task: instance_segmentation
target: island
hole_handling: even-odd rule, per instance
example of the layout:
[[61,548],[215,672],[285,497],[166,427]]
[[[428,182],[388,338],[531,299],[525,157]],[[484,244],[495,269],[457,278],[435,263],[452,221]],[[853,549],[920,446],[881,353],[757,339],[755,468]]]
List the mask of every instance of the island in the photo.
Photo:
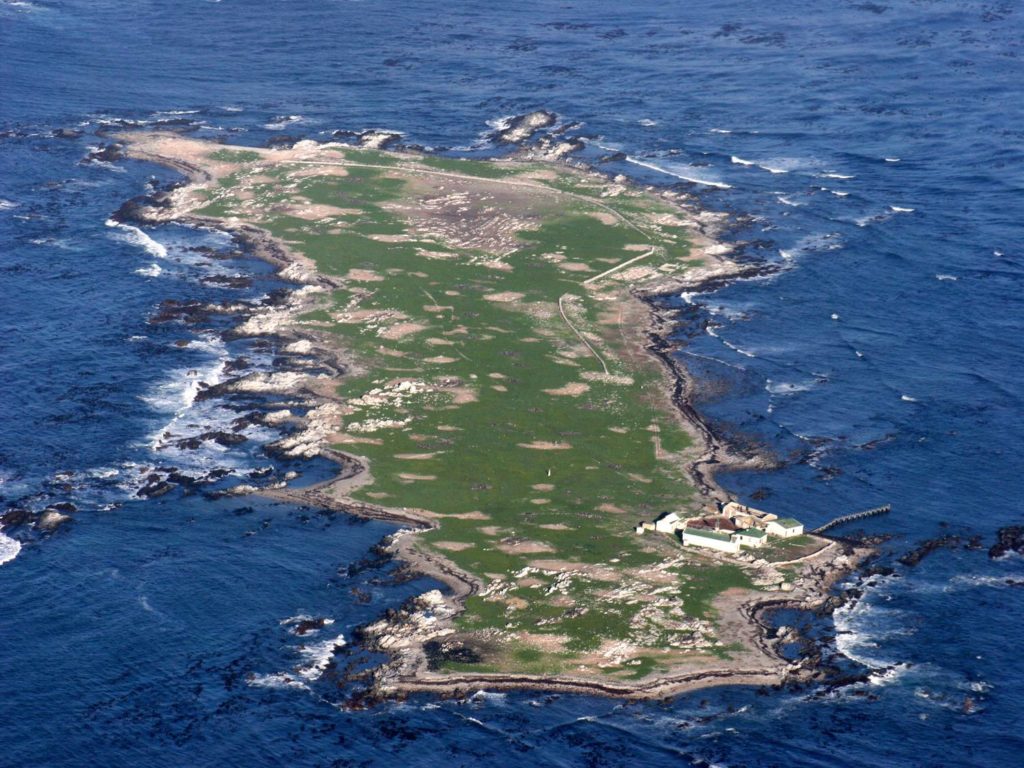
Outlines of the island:
[[712,684],[776,684],[814,671],[779,652],[785,637],[762,624],[762,610],[773,605],[820,606],[834,581],[864,553],[844,543],[802,532],[799,509],[772,516],[739,507],[714,481],[713,468],[737,461],[690,405],[690,380],[673,353],[672,322],[651,298],[704,285],[744,272],[708,232],[708,217],[674,194],[524,151],[507,158],[477,160],[309,140],[277,148],[241,148],[171,133],[133,132],[118,136],[128,156],[178,169],[188,182],[125,206],[121,218],[150,223],[177,221],[229,231],[297,286],[286,298],[251,313],[233,333],[274,338],[293,364],[274,373],[240,374],[220,388],[277,393],[302,400],[303,408],[271,410],[266,421],[293,427],[273,448],[290,456],[329,456],[340,464],[337,478],[312,487],[242,488],[312,505],[397,522],[402,528],[387,540],[388,551],[442,584],[361,629],[361,642],[389,656],[374,672],[373,691],[386,698],[423,690],[451,694],[517,688],[575,691],[630,697],[659,697]]

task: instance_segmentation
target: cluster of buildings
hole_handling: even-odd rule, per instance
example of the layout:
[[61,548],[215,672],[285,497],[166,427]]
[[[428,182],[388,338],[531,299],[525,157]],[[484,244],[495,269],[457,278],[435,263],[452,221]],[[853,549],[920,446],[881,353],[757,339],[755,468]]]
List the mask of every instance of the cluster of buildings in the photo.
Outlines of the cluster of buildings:
[[780,518],[776,515],[734,502],[723,504],[717,514],[683,520],[676,512],[665,512],[653,522],[641,522],[635,529],[638,535],[650,530],[678,535],[684,545],[703,547],[737,555],[742,547],[757,548],[764,546],[771,537],[790,538],[804,534],[804,525],[794,518]]

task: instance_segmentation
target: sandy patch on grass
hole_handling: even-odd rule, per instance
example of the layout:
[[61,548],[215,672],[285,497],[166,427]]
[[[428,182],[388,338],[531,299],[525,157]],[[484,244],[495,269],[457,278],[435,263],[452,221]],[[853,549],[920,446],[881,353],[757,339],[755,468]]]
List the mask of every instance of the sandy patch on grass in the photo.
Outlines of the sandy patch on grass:
[[427,460],[432,459],[438,455],[435,451],[431,453],[409,453],[395,454],[394,458],[401,460]]
[[498,526],[485,526],[478,529],[478,530],[485,535],[491,537],[498,536],[503,529]]
[[651,479],[639,474],[635,473],[630,473],[626,476],[632,480],[643,483],[648,484],[654,482]]
[[625,434],[629,433],[629,429],[625,427],[609,427],[609,431],[619,434]]
[[467,542],[443,541],[438,542],[434,542],[432,547],[447,551],[462,551],[474,547],[474,544]]
[[550,524],[543,524],[538,527],[549,530],[556,530],[560,531],[565,530],[571,530],[570,526],[562,523],[554,523]]
[[568,571],[573,572],[585,569],[585,564],[563,560],[549,559],[530,561],[529,566],[535,568],[545,571],[557,572]]
[[446,390],[453,395],[452,402],[455,405],[460,405],[475,402],[478,400],[477,395],[475,391],[471,389],[462,387]]
[[403,323],[398,323],[387,328],[381,330],[377,333],[381,337],[390,340],[397,340],[425,330],[428,326],[420,323],[408,322]]
[[297,179],[318,176],[331,176],[344,177],[349,175],[348,170],[341,166],[327,165],[321,166],[307,166],[290,172],[286,175],[290,179]]
[[344,276],[345,279],[358,282],[381,282],[385,278],[372,270],[353,268]]
[[537,505],[544,505],[549,504],[551,500],[547,498],[535,498],[530,500],[532,504]]
[[619,223],[618,217],[606,211],[588,211],[587,214],[595,218],[605,225],[613,226]]
[[366,495],[367,497],[375,499],[382,499],[390,497],[390,494],[385,492],[367,492]]
[[312,221],[338,216],[343,216],[358,212],[352,210],[324,204],[320,204],[308,203],[310,204],[288,205],[276,209],[287,215],[305,220]]
[[614,505],[607,503],[605,503],[597,507],[597,511],[620,514],[625,514],[626,510]]
[[358,444],[383,445],[383,440],[379,438],[375,438],[358,436],[347,433],[339,433],[332,436],[332,441],[336,443],[345,444]]
[[623,247],[623,250],[635,252],[645,251],[650,250],[651,247],[650,244],[628,244]]
[[454,346],[454,342],[449,340],[435,337],[430,338],[426,339],[425,344],[433,346]]
[[431,481],[437,479],[437,475],[421,475],[409,473],[399,473],[398,476],[401,480],[413,481]]
[[586,371],[581,373],[581,377],[590,381],[594,381],[625,386],[632,385],[635,380],[631,377],[626,375],[608,374],[598,371]]
[[593,272],[594,270],[588,265],[582,262],[563,262],[558,265],[560,269],[570,272]]
[[467,520],[488,520],[491,518],[484,513],[479,511],[470,511],[472,512],[439,515],[442,517],[447,518]]
[[484,298],[489,301],[501,303],[508,303],[520,300],[524,297],[524,294],[507,290],[506,292],[493,293],[484,295]]
[[572,444],[561,442],[539,441],[535,441],[528,443],[518,443],[517,446],[520,447],[535,450],[567,450],[572,448]]
[[532,577],[528,577],[517,580],[517,586],[526,588],[543,586],[545,582],[539,579]]
[[497,546],[498,549],[509,554],[528,554],[552,552],[555,549],[546,543],[535,541],[522,541],[513,543],[499,543]]
[[433,356],[435,357],[425,358],[423,362],[434,364],[448,364],[452,363],[457,362],[457,358],[448,357],[444,356]]
[[497,372],[492,372],[488,374],[489,378],[500,380],[508,378],[507,376],[501,373]]
[[369,239],[380,242],[391,243],[407,242],[413,239],[409,236],[404,234],[371,234],[365,236]]
[[531,488],[538,491],[551,491],[556,487],[552,484],[546,483],[541,483],[532,485]]
[[579,382],[571,382],[559,388],[542,390],[547,394],[555,396],[571,396],[575,397],[583,394],[590,389],[589,385]]
[[508,391],[508,388],[503,385],[492,385],[493,386],[491,388],[495,391],[503,393]]

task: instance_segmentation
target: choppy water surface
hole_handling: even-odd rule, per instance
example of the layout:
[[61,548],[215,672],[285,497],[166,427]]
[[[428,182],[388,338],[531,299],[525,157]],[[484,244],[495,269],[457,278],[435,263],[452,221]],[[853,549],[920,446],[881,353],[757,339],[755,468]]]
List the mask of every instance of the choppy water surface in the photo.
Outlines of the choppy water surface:
[[[1023,18],[1015,3],[980,2],[711,3],[463,4],[330,2],[5,2],[0,3],[0,297],[0,502],[37,509],[62,501],[77,505],[73,523],[43,541],[12,531],[0,546],[0,765],[480,765],[679,765],[1017,765],[1024,679],[1017,657],[1024,604],[1020,558],[990,561],[983,550],[948,549],[868,583],[864,600],[836,615],[836,646],[872,673],[864,683],[787,692],[707,691],[663,704],[626,705],[581,697],[483,696],[458,703],[419,699],[358,712],[340,710],[337,674],[346,663],[369,663],[352,648],[350,631],[427,586],[401,580],[368,555],[391,528],[250,499],[212,500],[202,493],[265,471],[323,474],[316,463],[284,467],[261,451],[274,431],[252,424],[240,445],[179,449],[177,439],[225,427],[260,403],[202,399],[197,381],[213,383],[241,356],[256,368],[272,366],[279,349],[219,338],[230,319],[216,316],[197,326],[148,322],[163,300],[259,301],[279,287],[266,267],[238,255],[223,235],[168,226],[143,232],[106,223],[123,201],[174,175],[139,163],[79,162],[104,140],[95,131],[115,120],[201,124],[200,134],[257,145],[274,136],[324,138],[336,129],[388,128],[438,151],[487,152],[488,121],[548,107],[589,143],[584,155],[611,172],[692,191],[711,209],[734,212],[747,257],[776,263],[781,272],[706,296],[670,297],[684,317],[710,326],[683,354],[705,383],[700,406],[720,429],[777,457],[781,469],[722,478],[737,495],[815,523],[876,503],[893,502],[894,514],[869,522],[895,554],[945,532],[992,539],[998,527],[1021,522],[1024,219]],[[228,474],[198,491],[135,499],[151,472],[166,466]],[[303,615],[332,619],[314,634],[296,634]],[[77,139],[52,137],[60,127],[84,131]]]

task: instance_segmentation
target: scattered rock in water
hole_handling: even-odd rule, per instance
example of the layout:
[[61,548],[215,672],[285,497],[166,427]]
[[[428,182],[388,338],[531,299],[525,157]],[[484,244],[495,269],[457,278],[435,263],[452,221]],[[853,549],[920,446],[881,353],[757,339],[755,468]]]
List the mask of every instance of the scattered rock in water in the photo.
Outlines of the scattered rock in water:
[[374,130],[368,130],[359,134],[358,140],[361,147],[372,149],[384,149],[392,147],[402,140],[402,134],[393,132]]
[[22,508],[15,508],[5,511],[0,517],[0,525],[7,527],[14,527],[28,524],[32,521],[33,515],[30,510]]
[[248,369],[251,366],[249,361],[245,356],[236,358],[225,363],[223,370],[224,372],[229,374]]
[[327,618],[305,618],[297,622],[294,626],[292,631],[295,635],[302,636],[323,629],[327,624]]
[[992,559],[1000,558],[1012,552],[1020,554],[1024,554],[1024,526],[1008,526],[998,530],[996,543],[989,550],[989,557]]
[[83,130],[67,128],[60,128],[52,131],[50,135],[54,138],[69,139],[76,139],[82,137],[84,134]]
[[271,136],[264,144],[265,148],[290,148],[303,139],[300,137],[282,134],[282,135]]
[[219,275],[214,275],[201,278],[201,282],[205,284],[231,288],[243,289],[251,287],[253,283],[252,278],[243,276]]
[[232,447],[247,441],[245,436],[236,432],[208,431],[201,434],[180,440],[175,443],[176,447],[189,450],[195,450],[201,447],[205,442],[210,441],[214,442],[224,447]]
[[53,508],[46,508],[40,515],[36,524],[37,528],[43,531],[50,532],[54,531],[61,525],[71,520],[70,516],[59,511]]
[[89,154],[81,160],[81,164],[86,164],[98,162],[111,163],[121,160],[124,156],[122,145],[115,143],[103,144],[90,150]]
[[529,140],[539,131],[555,124],[557,117],[554,113],[546,110],[539,110],[511,118],[500,128],[491,134],[490,138],[498,143],[513,144],[520,144]]
[[898,558],[898,562],[904,565],[911,567],[915,566],[927,556],[941,549],[958,547],[961,543],[961,538],[957,535],[950,534],[925,541],[913,550]]
[[155,498],[164,495],[172,490],[177,486],[161,478],[157,475],[151,475],[148,479],[148,483],[136,492],[137,496],[143,498]]

